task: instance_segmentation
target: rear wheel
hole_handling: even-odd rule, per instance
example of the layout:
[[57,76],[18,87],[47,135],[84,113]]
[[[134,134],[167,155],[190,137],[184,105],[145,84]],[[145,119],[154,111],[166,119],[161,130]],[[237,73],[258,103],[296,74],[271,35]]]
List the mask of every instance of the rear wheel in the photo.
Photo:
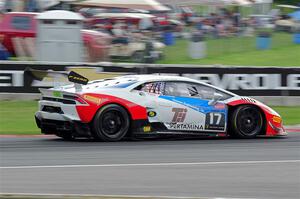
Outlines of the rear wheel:
[[118,105],[114,104],[110,104],[101,108],[95,116],[93,123],[93,132],[94,136],[96,139],[100,139],[104,141],[118,141],[122,139],[127,133],[129,129],[130,123],[129,115],[128,114],[126,110],[122,107]]
[[263,116],[260,110],[254,106],[248,105],[242,105],[233,111],[232,117],[231,120],[231,126],[230,130],[233,132],[229,132],[235,137],[242,138],[253,138],[255,137],[263,130],[264,120]]

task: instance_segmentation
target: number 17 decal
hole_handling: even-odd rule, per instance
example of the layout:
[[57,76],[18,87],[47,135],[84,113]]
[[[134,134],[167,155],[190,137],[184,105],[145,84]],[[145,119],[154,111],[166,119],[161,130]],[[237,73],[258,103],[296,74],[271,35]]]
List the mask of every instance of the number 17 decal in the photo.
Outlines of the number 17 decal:
[[208,123],[211,125],[215,125],[213,124],[218,125],[219,125],[221,121],[222,115],[221,113],[215,113],[211,112],[213,113],[209,113],[210,122]]
[[224,113],[216,112],[211,112],[206,114],[205,129],[212,130],[224,130],[225,126],[225,115]]

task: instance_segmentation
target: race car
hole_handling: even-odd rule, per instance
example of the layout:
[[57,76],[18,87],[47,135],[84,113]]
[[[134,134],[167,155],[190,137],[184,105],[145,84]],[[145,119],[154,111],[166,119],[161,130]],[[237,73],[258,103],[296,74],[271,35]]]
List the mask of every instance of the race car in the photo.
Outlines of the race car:
[[[105,141],[118,141],[124,138],[147,137],[154,137],[166,135],[231,137],[242,138],[254,138],[258,136],[282,136],[287,135],[283,126],[282,118],[274,110],[262,103],[249,97],[243,97],[217,87],[187,77],[158,75],[128,75],[91,81],[75,72],[63,73],[73,83],[55,88],[45,89],[40,89],[42,97],[39,103],[39,109],[35,115],[37,125],[43,134],[53,134],[66,139],[73,139],[79,137],[89,137]],[[27,71],[33,76],[39,76],[43,72],[31,69]]]

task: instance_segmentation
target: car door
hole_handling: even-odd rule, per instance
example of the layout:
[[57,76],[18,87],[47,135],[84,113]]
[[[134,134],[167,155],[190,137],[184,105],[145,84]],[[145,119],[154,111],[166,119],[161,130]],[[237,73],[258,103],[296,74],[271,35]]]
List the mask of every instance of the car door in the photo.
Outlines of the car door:
[[[151,82],[147,82],[139,86],[132,91],[137,93],[136,94],[136,98],[142,106],[146,107],[147,111],[148,119],[150,123],[157,123],[162,121],[164,117],[161,117],[163,113],[164,112],[158,112],[160,111],[158,98],[162,95],[164,88],[165,83],[164,82],[156,81],[152,82],[151,80]],[[171,110],[171,107],[167,101],[164,103],[160,103],[160,105],[164,107],[169,107]]]
[[222,101],[222,97],[219,101],[214,100],[216,93],[221,94],[215,88],[204,85],[191,82],[170,81],[166,81],[164,85],[164,92],[159,96],[157,105],[158,105],[157,115],[160,115],[159,119],[165,125],[167,129],[177,131],[209,131],[224,132],[226,128],[227,114],[227,106]]

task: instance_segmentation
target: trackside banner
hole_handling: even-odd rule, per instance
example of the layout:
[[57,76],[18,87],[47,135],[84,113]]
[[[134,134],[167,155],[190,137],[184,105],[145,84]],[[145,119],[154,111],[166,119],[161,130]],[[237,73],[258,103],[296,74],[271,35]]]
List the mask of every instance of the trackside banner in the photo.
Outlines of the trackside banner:
[[4,62],[0,64],[0,92],[17,93],[37,93],[39,87],[50,87],[59,82],[62,84],[67,83],[62,80],[46,79],[42,81],[37,81],[24,74],[25,67],[42,70],[67,71],[72,70],[86,77],[91,80],[96,79],[107,78],[120,75],[129,74],[156,74],[179,75],[196,79],[231,91],[239,95],[258,96],[300,96],[300,68],[268,67],[228,67],[179,65],[167,65],[123,64],[104,63],[92,64],[61,64],[47,63],[43,64],[37,63]]

